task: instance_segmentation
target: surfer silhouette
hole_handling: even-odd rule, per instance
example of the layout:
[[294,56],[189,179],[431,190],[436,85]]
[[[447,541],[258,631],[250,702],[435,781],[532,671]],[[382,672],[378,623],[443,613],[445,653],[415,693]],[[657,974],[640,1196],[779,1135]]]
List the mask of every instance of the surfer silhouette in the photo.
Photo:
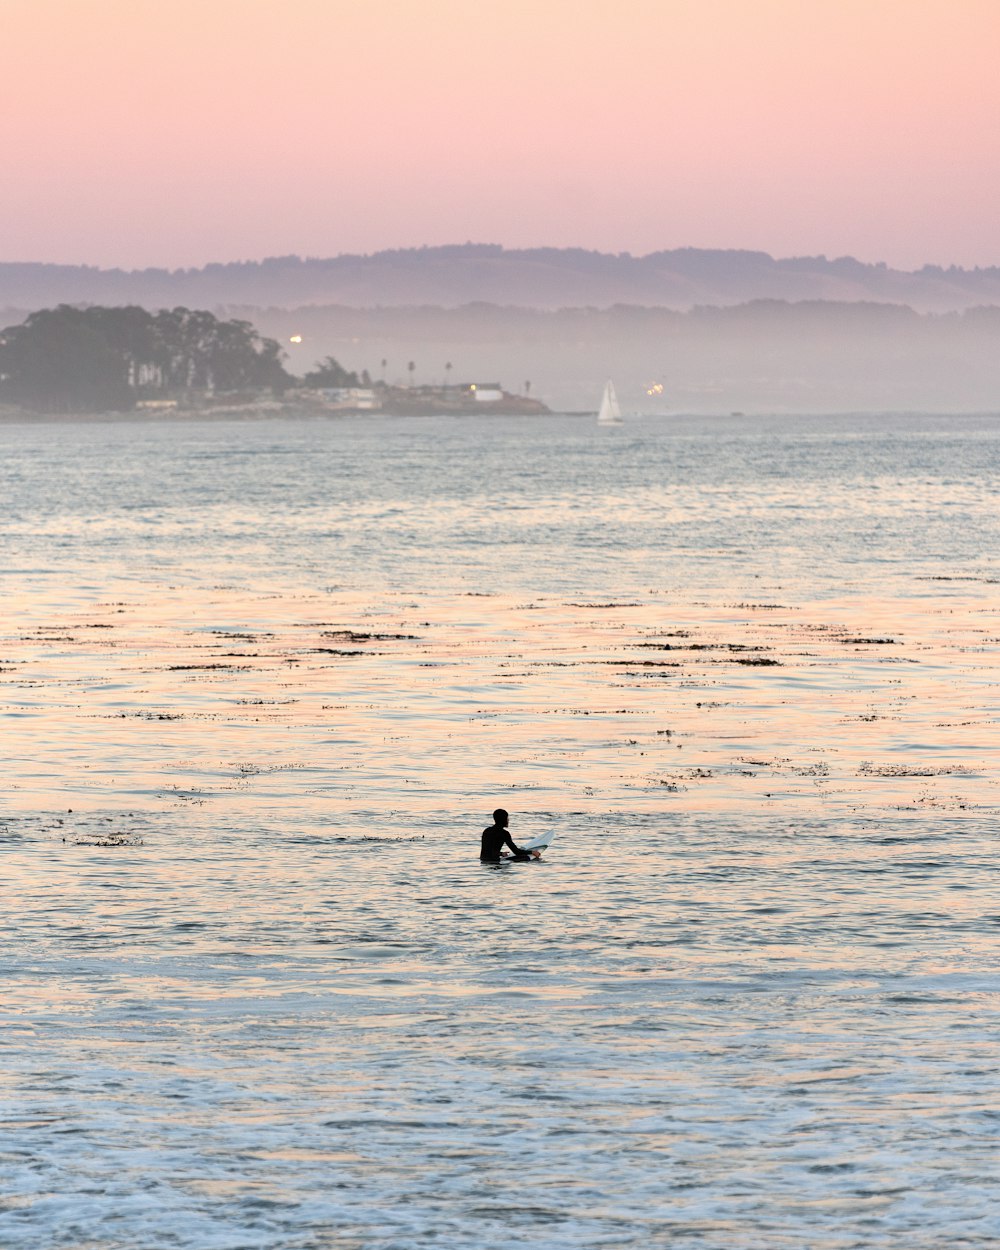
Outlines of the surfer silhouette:
[[512,858],[524,860],[538,857],[541,852],[523,850],[514,843],[508,830],[509,816],[505,809],[496,809],[493,813],[493,825],[483,829],[480,858],[482,862],[500,862],[502,858],[502,849],[505,845],[510,849]]

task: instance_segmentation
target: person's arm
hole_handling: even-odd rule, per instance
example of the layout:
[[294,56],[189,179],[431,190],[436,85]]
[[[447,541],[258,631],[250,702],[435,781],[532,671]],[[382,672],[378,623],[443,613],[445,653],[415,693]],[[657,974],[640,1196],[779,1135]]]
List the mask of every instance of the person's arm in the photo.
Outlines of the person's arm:
[[505,830],[504,845],[509,847],[514,855],[523,858],[530,858],[530,853],[519,848],[513,841],[509,832]]

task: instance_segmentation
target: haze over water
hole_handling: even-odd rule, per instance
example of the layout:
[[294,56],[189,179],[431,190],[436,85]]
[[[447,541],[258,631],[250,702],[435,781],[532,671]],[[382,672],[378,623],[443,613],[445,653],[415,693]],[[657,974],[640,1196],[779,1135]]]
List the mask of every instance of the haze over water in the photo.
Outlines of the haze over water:
[[[0,654],[7,782],[1,826],[5,905],[0,1244],[21,1247],[476,1247],[985,1247],[997,1244],[997,712],[1000,675],[1000,418],[637,419],[610,431],[578,418],[8,424],[2,463],[4,612]],[[554,827],[557,841],[537,865],[480,866],[477,836],[498,803],[510,809],[515,840]]]

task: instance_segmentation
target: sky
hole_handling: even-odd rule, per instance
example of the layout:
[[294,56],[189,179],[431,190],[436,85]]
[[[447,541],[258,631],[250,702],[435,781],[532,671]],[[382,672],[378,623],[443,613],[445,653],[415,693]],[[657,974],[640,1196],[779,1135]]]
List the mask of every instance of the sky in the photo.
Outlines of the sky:
[[0,156],[4,168],[0,261],[40,261],[125,267],[181,267],[290,254],[314,256],[473,241],[516,247],[575,247],[638,254],[673,247],[752,248],[778,255],[846,255],[909,269],[925,264],[1000,265],[1000,0],[0,0]]

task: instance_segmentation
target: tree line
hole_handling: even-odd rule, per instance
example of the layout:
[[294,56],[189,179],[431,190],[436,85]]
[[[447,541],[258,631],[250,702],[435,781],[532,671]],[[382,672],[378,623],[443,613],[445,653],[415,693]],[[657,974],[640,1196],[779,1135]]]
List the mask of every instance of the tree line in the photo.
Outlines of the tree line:
[[0,402],[49,413],[124,411],[143,400],[172,399],[185,402],[210,393],[270,390],[279,394],[296,381],[284,368],[282,351],[277,341],[261,336],[249,321],[219,319],[209,312],[177,308],[152,313],[138,306],[113,308],[61,306],[32,313],[24,322],[0,331]]

